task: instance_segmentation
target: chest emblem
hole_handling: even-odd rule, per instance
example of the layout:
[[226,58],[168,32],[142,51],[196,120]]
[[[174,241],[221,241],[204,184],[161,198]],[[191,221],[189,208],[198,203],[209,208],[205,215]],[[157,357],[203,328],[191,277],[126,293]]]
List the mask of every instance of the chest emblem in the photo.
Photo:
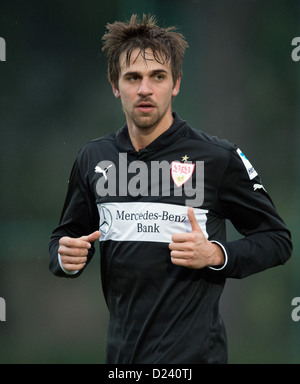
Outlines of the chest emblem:
[[174,182],[177,187],[179,187],[184,184],[187,180],[189,180],[193,173],[194,172],[195,164],[176,162],[178,161],[173,161],[171,164],[171,175]]

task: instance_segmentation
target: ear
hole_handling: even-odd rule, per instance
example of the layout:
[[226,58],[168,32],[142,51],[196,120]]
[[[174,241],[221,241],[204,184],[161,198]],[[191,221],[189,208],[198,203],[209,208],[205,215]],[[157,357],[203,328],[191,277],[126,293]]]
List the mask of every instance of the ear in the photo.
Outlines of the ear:
[[181,77],[178,77],[178,78],[173,88],[172,95],[174,97],[178,95],[180,88],[181,81]]
[[120,93],[118,87],[116,86],[115,85],[112,81],[111,84],[114,96],[117,98],[120,98]]

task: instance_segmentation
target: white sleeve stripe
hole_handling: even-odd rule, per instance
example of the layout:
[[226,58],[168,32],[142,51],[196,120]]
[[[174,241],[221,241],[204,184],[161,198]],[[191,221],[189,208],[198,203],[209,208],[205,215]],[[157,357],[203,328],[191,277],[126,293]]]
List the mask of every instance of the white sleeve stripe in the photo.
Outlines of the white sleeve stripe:
[[214,240],[211,240],[212,243],[215,243],[219,245],[222,249],[225,257],[225,261],[223,265],[220,267],[216,267],[218,268],[210,266],[209,268],[215,270],[219,271],[223,269],[224,269],[227,264],[228,260],[228,257],[227,252],[223,245],[219,242]]
[[63,268],[61,260],[61,256],[58,252],[58,258],[59,264],[64,273],[66,273],[68,275],[73,275],[79,272],[79,270],[73,271],[68,271]]

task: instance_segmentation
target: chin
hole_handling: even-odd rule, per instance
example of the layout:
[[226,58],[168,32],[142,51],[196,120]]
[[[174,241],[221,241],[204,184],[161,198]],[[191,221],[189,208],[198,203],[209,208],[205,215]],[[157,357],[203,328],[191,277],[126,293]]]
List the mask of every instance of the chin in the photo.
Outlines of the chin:
[[141,117],[133,119],[133,122],[136,126],[137,127],[141,129],[149,129],[154,127],[158,125],[158,124],[161,120],[161,118],[157,116],[155,117],[151,117],[143,116],[145,117]]

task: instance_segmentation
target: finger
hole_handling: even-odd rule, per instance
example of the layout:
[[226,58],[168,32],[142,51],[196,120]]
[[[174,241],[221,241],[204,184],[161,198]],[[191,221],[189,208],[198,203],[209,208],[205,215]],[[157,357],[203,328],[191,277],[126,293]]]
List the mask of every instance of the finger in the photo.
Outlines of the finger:
[[171,257],[171,262],[175,265],[181,266],[189,268],[193,268],[194,262],[195,261],[189,258],[179,257]]
[[64,270],[69,271],[77,271],[83,269],[85,267],[86,263],[76,264],[62,263],[62,265],[64,269]]
[[195,247],[193,242],[187,241],[183,242],[173,242],[169,244],[170,253],[171,257],[176,258],[181,258],[186,259],[194,256]]
[[101,235],[100,231],[96,231],[86,236],[83,236],[79,239],[81,239],[90,243],[94,242],[99,239]]
[[[79,257],[83,257],[87,256],[88,252],[88,248],[84,247],[72,247],[61,245],[59,246],[58,252],[59,254],[64,256]],[[88,242],[87,244],[89,244]]]
[[63,246],[73,248],[80,248],[89,249],[91,246],[91,244],[87,241],[81,238],[62,237],[59,241],[60,246]]
[[94,242],[100,238],[101,234],[101,232],[100,231],[96,231],[94,232],[88,236],[88,241],[90,242]]
[[174,250],[170,252],[171,259],[182,259],[186,260],[191,258],[190,257],[188,253],[184,251],[179,250],[177,251]]
[[200,227],[195,216],[194,209],[191,207],[189,207],[188,210],[187,215],[192,228],[192,231],[198,231],[202,229]]
[[[186,241],[174,241],[170,243],[169,244],[169,249],[172,251],[191,251],[193,248],[193,243],[187,240]],[[176,240],[177,236],[180,240],[182,238],[179,236],[174,235],[175,240]]]
[[61,261],[63,265],[69,264],[67,265],[75,264],[73,265],[82,264],[86,264],[87,261],[87,257],[81,257],[63,256],[61,254]]
[[190,233],[176,233],[172,235],[172,241],[175,243],[182,243],[190,240]]

